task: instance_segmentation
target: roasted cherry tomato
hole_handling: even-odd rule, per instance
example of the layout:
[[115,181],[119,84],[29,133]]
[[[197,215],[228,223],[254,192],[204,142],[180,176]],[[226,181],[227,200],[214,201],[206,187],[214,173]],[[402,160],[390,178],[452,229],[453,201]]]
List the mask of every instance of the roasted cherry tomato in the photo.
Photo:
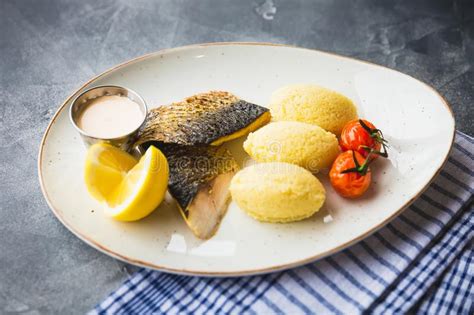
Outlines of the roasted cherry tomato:
[[334,162],[329,173],[330,181],[335,190],[342,196],[348,198],[357,198],[364,194],[370,185],[371,181],[371,172],[369,167],[371,154],[366,158],[365,158],[356,151],[351,150],[340,153]]
[[[339,143],[343,151],[354,150],[361,154],[362,156],[367,157],[370,151],[373,151],[372,158],[373,160],[379,155],[387,157],[386,142],[381,131],[374,126],[373,124],[366,120],[357,119],[351,121],[345,125],[341,133],[340,139]],[[380,151],[383,146],[383,152]]]

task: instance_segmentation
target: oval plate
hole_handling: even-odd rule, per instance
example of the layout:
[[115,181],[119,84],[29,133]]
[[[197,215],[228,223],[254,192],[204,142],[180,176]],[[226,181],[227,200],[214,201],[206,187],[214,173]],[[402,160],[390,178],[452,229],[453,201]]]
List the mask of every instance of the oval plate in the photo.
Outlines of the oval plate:
[[[72,232],[87,243],[107,254],[129,263],[174,273],[213,276],[232,276],[262,273],[293,267],[318,259],[347,247],[385,225],[421,194],[445,162],[453,142],[455,121],[448,105],[435,90],[407,75],[376,65],[314,50],[270,44],[246,43],[217,43],[189,46],[161,51],[132,60],[107,71],[88,82],[66,100],[54,116],[45,133],[39,152],[39,175],[43,194],[57,218]],[[325,173],[318,175],[327,189],[327,202],[319,213],[308,220],[289,224],[268,224],[255,221],[238,208],[232,202],[217,234],[207,242],[195,238],[182,219],[170,197],[150,216],[138,222],[124,223],[114,221],[102,214],[101,205],[88,195],[83,180],[84,146],[68,119],[68,110],[72,98],[85,89],[98,85],[118,85],[131,88],[143,96],[150,107],[171,103],[197,93],[212,90],[227,90],[248,101],[265,106],[273,90],[291,83],[314,83],[339,91],[355,101],[360,116],[368,119],[384,132],[391,146],[389,160],[379,159],[374,166],[374,182],[368,194],[362,199],[351,201],[340,198],[328,184]],[[243,138],[226,144],[240,161],[245,157],[242,147]],[[330,212],[333,222],[324,223],[323,219]]]

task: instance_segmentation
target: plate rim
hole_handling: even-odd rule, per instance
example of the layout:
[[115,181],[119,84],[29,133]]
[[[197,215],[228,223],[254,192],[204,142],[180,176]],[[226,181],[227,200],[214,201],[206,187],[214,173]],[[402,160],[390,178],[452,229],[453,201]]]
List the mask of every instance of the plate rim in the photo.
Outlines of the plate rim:
[[[133,58],[112,67],[93,77],[84,83],[65,99],[50,120],[40,143],[38,157],[38,174],[41,191],[50,209],[58,220],[73,234],[90,246],[111,257],[130,264],[173,274],[208,277],[237,277],[270,273],[298,267],[321,259],[341,251],[373,234],[397,217],[419,197],[429,186],[438,175],[447,161],[453,146],[456,130],[456,121],[452,109],[446,99],[435,89],[426,83],[403,72],[367,61],[321,50],[277,43],[263,42],[217,42],[201,43],[162,49]],[[270,267],[249,270],[213,272],[165,267],[123,255],[114,251],[84,235],[78,231],[63,218],[60,211],[54,207],[46,190],[42,171],[43,149],[52,126],[60,114],[77,93],[94,81],[110,73],[128,65],[162,54],[201,47],[214,46],[245,46],[266,46],[283,47],[316,52],[338,58],[366,64],[396,72],[417,81],[432,91],[440,99],[442,104],[447,108],[453,122],[452,134],[449,149],[442,162],[427,183],[409,200],[389,217],[376,226],[371,228],[361,235],[325,252],[313,256],[288,263]]]

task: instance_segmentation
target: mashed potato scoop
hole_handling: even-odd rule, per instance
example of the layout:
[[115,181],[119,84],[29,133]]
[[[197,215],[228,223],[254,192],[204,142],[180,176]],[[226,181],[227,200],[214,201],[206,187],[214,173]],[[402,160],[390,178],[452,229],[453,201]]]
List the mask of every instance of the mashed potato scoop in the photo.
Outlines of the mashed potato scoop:
[[250,134],[249,135],[243,146],[245,151],[255,160],[259,162],[284,162],[298,165],[307,169],[312,172],[316,172],[322,169],[330,166],[340,152],[339,148],[338,141],[335,135],[315,125],[299,122],[285,121],[271,123]]
[[339,136],[345,124],[358,117],[356,108],[350,99],[339,93],[316,85],[302,84],[285,86],[275,91],[272,95],[270,103],[270,108],[272,116],[275,121],[299,121],[317,125],[337,136]]
[[311,216],[320,209],[325,200],[325,189],[318,179],[311,173],[305,169],[296,165],[278,162],[257,164],[247,167],[238,172],[233,178],[231,182],[230,189],[233,199],[239,206],[243,210],[252,217],[260,221],[286,223],[301,220]]

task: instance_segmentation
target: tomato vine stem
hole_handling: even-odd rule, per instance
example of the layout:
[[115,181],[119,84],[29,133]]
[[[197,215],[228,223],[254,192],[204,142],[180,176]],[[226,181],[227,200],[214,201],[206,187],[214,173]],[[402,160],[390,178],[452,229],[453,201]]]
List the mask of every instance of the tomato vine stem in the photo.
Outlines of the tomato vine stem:
[[381,144],[383,148],[383,151],[375,150],[374,149],[367,146],[363,146],[363,149],[369,152],[369,156],[371,152],[372,153],[379,155],[385,158],[389,157],[388,156],[388,141],[385,139],[381,130],[376,128],[371,128],[361,119],[359,119],[359,122],[362,127],[367,131],[371,138],[372,138],[377,142]]
[[352,150],[353,159],[355,166],[356,167],[350,168],[341,172],[343,174],[351,173],[352,172],[357,173],[362,176],[366,175],[369,169],[369,165],[371,164],[374,159],[370,159],[371,155],[373,154],[373,150],[370,152],[362,164],[362,165],[359,163],[356,157],[355,152],[356,151]]

